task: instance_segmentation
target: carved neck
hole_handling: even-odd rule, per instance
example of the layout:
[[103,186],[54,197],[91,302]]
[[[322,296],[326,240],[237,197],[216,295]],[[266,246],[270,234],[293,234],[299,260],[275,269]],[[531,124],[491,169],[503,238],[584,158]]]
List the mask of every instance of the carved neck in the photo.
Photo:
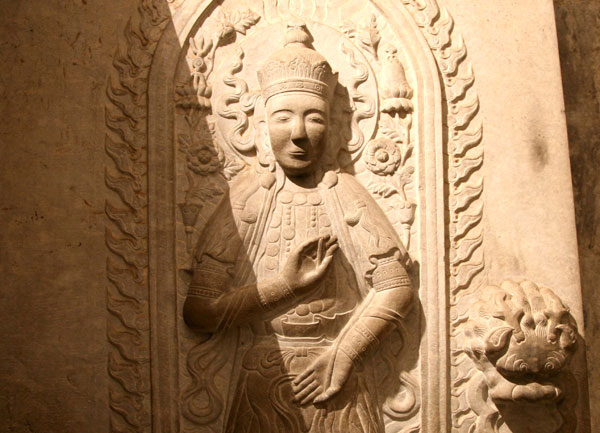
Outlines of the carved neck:
[[286,180],[285,185],[286,189],[294,190],[299,191],[309,189],[315,189],[319,184],[322,176],[312,173],[312,174],[301,176],[286,176]]
[[[323,179],[324,171],[318,166],[313,172],[306,174],[301,175],[297,175],[283,174],[284,178],[284,188],[293,191],[299,191],[311,189],[316,189],[319,185]],[[278,169],[283,171],[280,166]]]

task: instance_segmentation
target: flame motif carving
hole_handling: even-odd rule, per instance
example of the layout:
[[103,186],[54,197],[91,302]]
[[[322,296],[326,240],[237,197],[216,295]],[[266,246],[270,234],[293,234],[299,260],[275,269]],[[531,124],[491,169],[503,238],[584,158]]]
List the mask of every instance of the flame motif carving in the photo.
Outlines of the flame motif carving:
[[113,63],[115,70],[107,90],[106,124],[107,130],[105,149],[112,162],[106,171],[105,178],[108,188],[115,193],[106,202],[106,212],[109,222],[106,231],[106,242],[110,253],[107,262],[107,276],[110,283],[107,290],[107,307],[110,313],[108,320],[108,339],[110,343],[108,370],[111,379],[109,388],[110,432],[151,432],[150,340],[149,331],[147,227],[147,159],[146,112],[147,78],[154,51],[170,16],[167,6],[161,1],[142,1],[137,14],[129,22],[124,33],[125,43],[118,49]]
[[448,129],[446,133],[447,182],[449,195],[447,221],[449,232],[449,250],[450,262],[448,270],[450,285],[449,289],[451,350],[450,358],[452,422],[452,432],[469,433],[477,418],[467,399],[467,389],[473,373],[473,364],[464,352],[455,346],[463,330],[466,310],[472,298],[472,293],[485,281],[482,226],[483,204],[481,197],[483,190],[483,177],[480,169],[483,163],[483,129],[479,114],[479,100],[473,87],[474,76],[471,64],[466,59],[467,52],[462,36],[456,34],[453,20],[446,9],[440,8],[434,0],[403,0],[423,32],[434,54],[444,82],[444,94],[446,103]]
[[[146,117],[147,113],[147,77],[154,49],[170,17],[168,9],[160,0],[142,0],[138,15],[131,20],[125,33],[125,42],[115,58],[115,76],[108,89],[106,152],[112,160],[106,175],[107,186],[115,193],[105,206],[109,221],[106,240],[110,255],[107,266],[109,319],[108,336],[111,346],[109,361],[111,420],[111,431],[128,431],[143,432],[151,430],[149,313],[148,300]],[[447,124],[445,147],[447,167],[448,201],[447,221],[449,233],[450,329],[452,343],[465,332],[466,311],[472,302],[474,290],[484,282],[483,237],[481,225],[483,210],[481,198],[483,183],[480,169],[483,161],[482,128],[472,68],[466,59],[466,49],[462,39],[454,30],[452,18],[432,0],[402,0],[425,36],[436,59],[443,79]],[[453,432],[467,433],[478,417],[467,397],[467,389],[474,383],[471,379],[476,370],[471,359],[463,349],[453,346],[451,353]],[[231,69],[227,85],[233,89],[232,99],[216,110],[235,119],[237,127],[232,138],[243,152],[249,148],[249,119],[253,105],[252,95],[242,98],[248,89],[235,75],[242,66],[243,51]],[[300,1],[265,1],[260,15],[269,22],[293,15],[311,16],[315,21],[325,20],[336,2]],[[198,62],[197,85],[191,89],[182,89],[182,110],[190,109],[186,102],[204,101],[199,110],[208,108],[210,91],[205,66]],[[373,58],[381,60],[384,44],[377,30],[377,20],[371,20],[358,37],[365,50],[370,51]],[[355,101],[364,103],[362,109],[366,116],[375,116],[378,101],[363,101],[359,88],[367,68],[354,58],[355,85],[351,90]],[[390,90],[391,110],[410,112],[412,91],[397,91],[396,86]],[[211,50],[222,43],[196,41],[195,50],[203,57],[210,56]],[[354,134],[358,149],[371,138]],[[389,138],[405,145],[411,144],[408,136]],[[185,208],[184,217],[193,220],[195,209]],[[249,23],[245,30],[257,22],[254,16]],[[232,31],[225,25],[223,37]],[[232,32],[243,33],[237,27]]]

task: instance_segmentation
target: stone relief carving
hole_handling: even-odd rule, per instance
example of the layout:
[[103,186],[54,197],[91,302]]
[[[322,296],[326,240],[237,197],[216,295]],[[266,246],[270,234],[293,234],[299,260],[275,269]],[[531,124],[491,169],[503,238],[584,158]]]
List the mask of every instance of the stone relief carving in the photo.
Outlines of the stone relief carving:
[[110,421],[110,432],[134,431],[139,432],[151,432],[150,321],[148,283],[148,249],[147,137],[146,133],[147,119],[147,79],[154,51],[170,16],[167,6],[161,1],[145,1],[140,4],[137,14],[130,19],[124,33],[124,41],[117,51],[113,62],[115,70],[107,89],[106,125],[107,129],[105,149],[112,163],[106,170],[105,178],[108,188],[115,194],[106,200],[106,214],[110,222],[106,230],[106,241],[109,252],[107,263],[107,306],[109,313],[107,331],[110,344],[108,371],[111,379],[109,389]]
[[465,327],[461,350],[472,359],[478,371],[469,385],[468,400],[478,417],[475,426],[474,432],[490,433],[503,431],[524,432],[534,431],[539,432],[575,431],[573,414],[568,413],[574,404],[573,379],[566,368],[576,346],[577,338],[577,327],[567,308],[552,290],[527,281],[519,283],[505,281],[499,286],[488,286],[479,291],[477,301],[471,306]]
[[483,127],[479,115],[479,101],[473,85],[475,80],[471,64],[467,61],[467,52],[463,39],[456,31],[452,17],[445,8],[441,7],[434,1],[403,0],[422,30],[434,55],[444,82],[444,96],[446,107],[448,130],[444,132],[446,137],[445,150],[447,165],[446,181],[449,189],[447,216],[450,261],[449,268],[450,361],[451,403],[452,432],[471,432],[477,417],[467,399],[467,391],[473,371],[471,362],[465,353],[456,346],[460,339],[465,314],[472,302],[475,291],[486,282],[482,224],[483,212],[482,194],[483,190],[483,177],[480,169],[483,163]]
[[[391,13],[361,0],[342,4],[307,1],[229,2],[214,7],[183,47],[182,72],[176,78],[173,141],[176,152],[177,260],[180,315],[190,286],[191,297],[224,307],[220,314],[199,311],[214,320],[199,324],[206,335],[180,327],[178,345],[181,431],[237,431],[242,425],[240,407],[257,416],[262,425],[297,432],[313,421],[327,431],[327,423],[336,417],[323,409],[339,400],[350,426],[375,431],[414,432],[446,427],[429,412],[420,413],[422,377],[427,383],[452,383],[448,392],[440,384],[439,406],[451,405],[452,432],[470,432],[482,425],[481,402],[470,397],[469,390],[488,386],[470,356],[458,342],[468,330],[466,318],[485,281],[482,228],[482,130],[472,68],[466,58],[466,48],[447,11],[434,1],[402,0],[402,4],[421,31],[438,66],[444,105],[443,155],[447,198],[446,221],[449,325],[443,298],[427,317],[433,335],[450,335],[450,354],[440,345],[441,370],[425,373],[419,365],[420,316],[414,310],[407,321],[395,316],[387,337],[353,319],[372,298],[370,287],[380,283],[378,269],[400,274],[412,259],[411,282],[428,305],[430,288],[421,293],[419,267],[428,265],[423,253],[422,203],[419,158],[423,141],[418,127],[423,120],[418,75],[390,18]],[[186,1],[144,1],[126,31],[126,43],[115,58],[116,75],[108,90],[106,150],[114,163],[105,177],[116,198],[107,202],[110,287],[108,291],[111,392],[111,431],[151,431],[150,384],[152,309],[148,293],[147,191],[146,80],[156,45],[175,8],[180,13]],[[271,149],[276,132],[271,130],[265,101],[284,98],[283,106],[295,108],[314,98],[331,101],[325,120],[330,132],[313,177],[320,179],[307,194],[304,185],[289,190],[290,178]],[[253,48],[252,37],[277,24],[279,36],[290,23],[289,45],[318,52],[339,75],[327,95],[302,79],[301,98],[285,102],[285,91],[270,97],[255,75],[268,59]],[[369,260],[369,231],[398,246],[393,255]],[[246,308],[256,301],[269,332],[242,325],[253,316],[236,310]],[[333,373],[348,371],[348,391],[327,395],[337,389]],[[316,281],[298,287],[293,257],[304,275],[316,275]],[[218,254],[209,251],[221,236],[232,241]],[[256,401],[276,401],[275,406],[249,403],[251,393],[268,393]],[[331,341],[310,345],[293,339],[314,338],[318,334]],[[333,352],[352,360],[337,368]],[[269,394],[263,385],[273,382],[279,394]],[[345,269],[351,283],[342,284],[339,269]],[[235,297],[224,289],[232,287],[245,289]],[[342,286],[353,296],[338,296]],[[363,357],[354,345],[368,348]],[[277,278],[285,270],[295,277]],[[374,398],[375,390],[384,389],[384,395]],[[315,125],[307,120],[305,134]],[[192,324],[196,314],[184,314]],[[251,290],[264,295],[252,299]],[[299,249],[304,239],[314,241]],[[439,314],[439,326],[430,314]],[[280,345],[279,338],[293,340]],[[301,404],[291,403],[299,395]]]
[[[231,97],[226,89],[218,116],[237,121],[233,135],[223,135],[236,152],[247,152],[256,146],[257,163],[242,175],[241,184],[232,183],[224,199],[211,216],[200,238],[193,259],[193,276],[183,310],[186,323],[197,330],[212,333],[210,339],[189,350],[187,371],[196,378],[184,396],[186,418],[202,426],[221,418],[225,431],[384,431],[383,413],[398,417],[409,415],[417,407],[413,380],[403,382],[402,402],[378,403],[374,368],[371,358],[382,340],[399,325],[412,306],[413,290],[407,270],[410,260],[397,234],[364,188],[351,176],[338,170],[341,145],[328,130],[338,113],[331,108],[338,83],[329,63],[312,45],[312,36],[304,22],[291,22],[285,32],[285,47],[269,57],[257,72],[261,92],[249,92],[247,83],[233,75],[243,68],[241,52],[223,83],[242,91]],[[210,378],[226,365],[216,354],[227,346],[228,329],[248,325],[246,340],[230,349],[240,365],[232,370],[231,397]],[[363,141],[359,121],[374,114],[374,102],[365,110],[353,110],[348,122],[356,140],[349,139],[346,150],[351,155]],[[350,100],[365,101],[357,86],[368,78],[368,71],[347,48],[349,62],[361,72],[352,86]],[[256,114],[258,102],[264,104],[264,119],[252,124],[232,104],[239,101],[244,113]],[[262,129],[268,144],[242,140],[247,128]],[[400,159],[387,169],[390,175],[400,165]],[[224,249],[223,236],[231,241]],[[397,143],[389,139],[393,150]]]
[[406,78],[405,70],[398,57],[398,49],[392,44],[386,44],[382,49],[383,54],[381,58],[378,53],[381,36],[376,16],[372,14],[366,23],[358,26],[348,20],[341,26],[340,30],[351,39],[358,42],[359,46],[372,58],[371,64],[377,72],[379,87],[381,116],[379,120],[379,129],[378,136],[369,142],[365,150],[364,162],[369,171],[375,175],[367,181],[368,189],[379,201],[393,224],[401,234],[402,240],[408,250],[410,244],[410,229],[414,220],[416,203],[407,196],[406,189],[412,184],[414,167],[408,163],[414,146],[410,139],[413,106],[411,100],[413,92]]
[[[239,161],[226,157],[221,147],[216,145],[215,128],[214,122],[210,117],[212,113],[211,104],[212,87],[209,80],[214,68],[215,54],[218,47],[234,42],[237,34],[245,35],[247,30],[256,24],[260,17],[250,10],[228,13],[220,8],[215,29],[210,37],[205,37],[202,30],[189,40],[190,46],[188,60],[192,67],[191,80],[177,86],[176,105],[184,114],[185,130],[178,134],[178,150],[185,155],[187,163],[187,180],[189,186],[183,202],[178,204],[185,224],[187,249],[191,251],[194,228],[201,210],[207,203],[215,203],[224,191],[224,184],[213,179],[215,175],[220,175],[226,180],[230,180],[245,166]],[[242,123],[236,130],[247,125]]]

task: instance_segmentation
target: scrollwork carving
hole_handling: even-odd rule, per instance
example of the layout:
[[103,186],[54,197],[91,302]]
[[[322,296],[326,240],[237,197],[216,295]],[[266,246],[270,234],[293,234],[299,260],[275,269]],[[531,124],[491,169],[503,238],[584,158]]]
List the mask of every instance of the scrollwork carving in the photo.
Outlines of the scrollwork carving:
[[482,226],[483,206],[481,198],[483,190],[483,177],[480,170],[483,162],[482,125],[479,115],[479,100],[473,88],[474,78],[472,67],[466,60],[466,48],[462,37],[456,34],[453,19],[445,8],[440,8],[435,0],[403,0],[423,32],[438,63],[444,83],[448,122],[446,150],[448,165],[447,179],[449,191],[448,223],[450,239],[449,246],[450,262],[448,271],[450,283],[451,383],[452,407],[452,429],[456,432],[469,432],[477,418],[467,398],[467,390],[472,381],[473,369],[472,362],[463,351],[457,350],[456,341],[460,340],[465,312],[472,299],[472,292],[485,281]]
[[107,90],[106,122],[107,130],[105,149],[112,163],[106,170],[105,178],[107,186],[116,194],[106,201],[106,214],[109,221],[106,231],[106,242],[110,252],[107,262],[107,276],[110,283],[107,290],[107,307],[110,313],[107,329],[109,343],[108,372],[111,378],[109,388],[110,432],[149,432],[151,428],[150,360],[148,289],[147,220],[147,161],[146,112],[147,78],[154,50],[170,15],[166,5],[159,1],[143,1],[136,15],[129,21],[124,34],[126,43],[120,46],[113,63],[115,70]]
[[189,47],[188,60],[191,66],[191,82],[178,86],[178,94],[182,100],[178,102],[178,106],[196,106],[200,108],[211,108],[210,100],[212,89],[209,80],[214,68],[214,58],[217,49],[234,41],[237,33],[243,35],[261,19],[252,10],[228,12],[220,7],[217,12],[217,21],[210,37],[206,37],[202,31],[198,32],[195,37],[189,38]]
[[341,31],[351,39],[357,41],[361,47],[371,54],[376,61],[378,58],[378,47],[381,40],[380,32],[378,26],[376,15],[372,15],[367,21],[358,27],[350,21],[346,21],[341,27]]
[[[247,153],[253,150],[255,146],[253,129],[250,125],[248,116],[253,112],[256,100],[259,96],[259,92],[250,92],[247,84],[243,79],[236,77],[236,73],[240,72],[243,67],[243,63],[244,53],[242,48],[238,48],[235,58],[223,80],[225,84],[233,89],[234,91],[221,100],[218,109],[218,114],[226,119],[234,119],[235,123],[230,132],[227,138],[231,145],[237,150],[242,153]],[[239,109],[232,107],[232,104],[237,104]]]
[[369,75],[369,70],[367,65],[361,64],[355,56],[352,50],[347,47],[346,45],[342,44],[342,52],[348,56],[350,66],[354,69],[356,73],[353,77],[351,88],[349,90],[351,100],[353,104],[352,109],[352,140],[347,144],[348,151],[352,154],[358,155],[364,144],[365,140],[364,133],[358,124],[363,120],[374,116],[377,109],[377,101],[371,96],[360,91],[359,86],[366,81]]
[[[184,193],[178,196],[182,222],[185,228],[188,260],[208,217],[237,178],[245,188],[231,205],[242,227],[251,226],[262,219],[260,206],[250,200],[259,191],[272,191],[277,184],[273,158],[258,162],[259,176],[246,178],[244,168],[253,168],[254,147],[264,133],[253,121],[260,94],[245,72],[245,40],[264,27],[298,15],[335,27],[331,12],[336,7],[315,2],[266,1],[261,16],[252,12],[226,12],[220,5],[189,41],[187,56],[190,80],[176,85],[177,127],[174,141],[180,158]],[[113,131],[109,137],[119,143],[106,145],[115,169],[107,173],[107,185],[116,191],[122,206],[106,204],[112,230],[107,231],[107,244],[112,253],[109,263],[109,308],[112,316],[108,334],[111,339],[111,404],[116,431],[146,431],[149,427],[149,356],[147,296],[146,195],[145,77],[154,46],[165,23],[162,14],[158,20],[157,9],[144,10],[144,46],[137,47],[138,30],[128,34],[131,60],[116,59],[121,82],[109,90],[110,106],[107,110],[107,123]],[[417,213],[414,148],[419,139],[412,121],[421,121],[413,112],[420,104],[414,69],[402,50],[402,44],[386,30],[383,15],[371,15],[363,26],[345,32],[349,38],[336,45],[346,62],[344,86],[338,86],[331,121],[336,133],[335,139],[350,145],[342,167],[354,164],[373,181],[362,182],[380,202],[406,247],[410,242],[410,230]],[[481,193],[482,135],[472,69],[466,61],[464,42],[454,33],[452,19],[432,1],[403,1],[425,35],[439,66],[444,83],[448,132],[445,145],[448,174],[449,267],[452,341],[462,330],[464,308],[483,274]],[[216,389],[227,364],[229,352],[219,349],[236,344],[237,334],[196,340],[194,346],[186,346],[187,360],[180,406],[183,417],[206,431],[223,426],[216,421],[228,414],[227,401]],[[453,403],[459,408],[454,431],[468,431],[478,414],[474,400],[468,401],[466,390],[473,387],[473,363],[465,352],[452,351]],[[418,431],[413,418],[420,408],[420,380],[406,371],[400,372],[396,394],[389,396],[382,408],[388,418],[405,421],[401,431]],[[345,215],[336,217],[352,230],[373,233],[379,242],[378,226],[370,221],[368,196],[342,203]],[[405,336],[391,336],[397,347],[380,357],[397,366]],[[331,165],[323,178],[329,189],[339,189],[336,163]],[[272,359],[283,366],[298,354],[295,349],[278,350]],[[213,76],[218,49],[226,53],[223,74]],[[332,215],[318,212],[313,219],[330,228]],[[298,194],[291,199],[317,206],[315,196]],[[250,244],[249,261],[257,260],[257,245]],[[230,127],[218,129],[220,119],[231,120]],[[269,253],[274,253],[276,245],[285,251],[284,244],[269,243]],[[265,203],[272,203],[276,193],[265,194]],[[197,288],[193,295],[215,295]],[[218,268],[218,263],[202,263],[208,269]],[[135,100],[131,105],[122,105],[122,98]],[[350,133],[344,129],[346,122],[352,125]],[[321,350],[309,354],[316,359]],[[224,90],[214,98],[219,86]],[[250,231],[245,236],[261,236]],[[356,191],[346,196],[355,198]]]
[[[348,152],[359,155],[364,139],[360,122],[376,115],[377,99],[359,88],[371,78],[369,67],[350,45],[340,45],[351,72],[348,93],[336,92],[338,77],[324,56],[312,46],[312,36],[306,24],[293,21],[286,24],[285,47],[270,54],[257,71],[261,108],[264,112],[268,142],[265,146],[274,160],[265,170],[259,157],[244,182],[231,184],[226,196],[208,222],[192,259],[193,273],[183,308],[185,323],[198,332],[213,335],[190,348],[186,365],[191,380],[183,395],[184,417],[198,426],[245,432],[247,422],[253,431],[329,432],[331,423],[336,425],[333,431],[384,431],[382,409],[392,419],[410,421],[419,410],[418,383],[408,371],[400,373],[396,364],[399,352],[381,355],[392,368],[385,402],[380,402],[369,378],[376,376],[372,362],[384,337],[397,339],[396,329],[409,310],[413,300],[412,283],[406,267],[410,260],[395,231],[364,188],[350,175],[342,171],[336,159],[342,147],[330,143],[328,127],[335,97],[346,97],[355,105],[346,120],[354,122],[354,140],[342,143]],[[244,56],[241,47],[225,69],[223,94],[215,94],[218,115],[235,134],[224,134],[226,143],[241,154],[261,145],[252,140],[246,149],[235,141],[244,98],[251,93],[244,79]],[[226,364],[231,366],[231,377],[217,381]],[[409,154],[397,155],[399,165]],[[185,165],[190,166],[189,149]],[[393,150],[398,145],[390,138]],[[220,358],[215,352],[229,354]],[[249,126],[248,117],[242,123]]]

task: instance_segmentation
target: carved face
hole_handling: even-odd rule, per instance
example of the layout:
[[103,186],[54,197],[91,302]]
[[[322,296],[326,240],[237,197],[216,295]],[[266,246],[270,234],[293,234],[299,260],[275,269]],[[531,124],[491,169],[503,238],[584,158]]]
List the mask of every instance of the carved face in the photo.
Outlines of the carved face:
[[[511,339],[506,352],[495,363],[497,370],[505,376],[511,378],[517,378],[528,375],[545,376],[556,374],[565,366],[570,355],[567,350],[561,347],[557,339],[551,342],[543,335],[528,334],[523,342],[517,343]],[[538,326],[538,332],[542,334],[543,330]]]
[[315,95],[304,92],[291,92],[275,95],[267,101],[266,108],[268,129],[272,150],[276,160],[288,176],[301,176],[310,174],[314,171],[326,145],[329,116],[329,105],[327,101]]
[[577,340],[577,326],[568,309],[551,289],[540,287],[530,281],[514,282],[505,280],[500,287],[488,286],[479,290],[479,299],[473,303],[469,313],[469,318],[464,327],[464,342],[467,355],[471,357],[478,369],[484,373],[489,390],[489,396],[493,401],[510,402],[556,400],[562,395],[560,373],[564,370],[575,349]]

